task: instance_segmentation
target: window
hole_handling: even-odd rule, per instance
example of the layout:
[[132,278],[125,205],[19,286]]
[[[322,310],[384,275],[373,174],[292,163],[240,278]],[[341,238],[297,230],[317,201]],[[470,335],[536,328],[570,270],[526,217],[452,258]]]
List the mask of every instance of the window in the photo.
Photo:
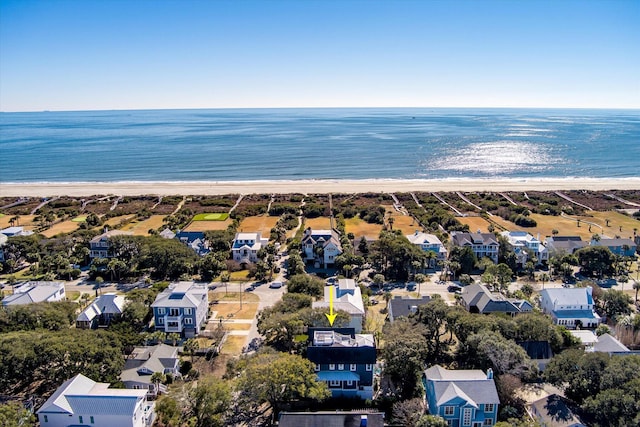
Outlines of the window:
[[493,412],[494,410],[494,404],[484,404],[484,411],[487,412]]
[[373,369],[373,365],[371,364],[366,364],[365,368],[367,372],[368,371],[372,371]]
[[356,371],[356,364],[350,364],[350,371]]
[[48,416],[46,415],[44,415],[44,422],[48,422]]
[[448,420],[447,419],[447,424],[449,427],[453,427],[454,420],[450,420],[452,419]]
[[329,370],[335,370],[335,364],[329,364]]
[[484,421],[483,425],[486,426],[492,426],[493,424],[493,419],[491,418],[486,418]]
[[170,316],[179,316],[180,314],[179,309],[177,308],[170,308]]
[[164,321],[164,318],[162,317],[158,317],[157,322],[158,325],[163,325]]
[[81,423],[82,425],[83,421],[83,416],[79,416],[79,423]]
[[340,371],[344,370],[344,364],[338,364],[338,370],[342,370]]
[[317,372],[320,371],[320,364],[315,364],[315,368],[313,369]]
[[191,315],[192,313],[192,308],[185,308],[184,310],[184,314],[187,315]]
[[463,426],[467,426],[471,425],[472,411],[472,409],[470,408],[465,408],[463,411],[463,420],[462,422]]
[[193,319],[191,318],[185,318],[184,320],[184,324],[187,325],[192,325],[193,323]]
[[354,382],[353,380],[348,380],[347,382],[347,386],[353,386]]
[[90,423],[93,424],[94,422],[94,416],[90,416]]
[[329,382],[329,386],[332,387],[339,387],[341,384],[342,383],[338,380],[332,380]]
[[164,315],[165,313],[165,308],[161,308],[163,307],[159,308],[158,309],[158,314],[160,315]]
[[449,416],[454,415],[455,407],[453,406],[445,406],[444,409],[444,414],[445,416]]

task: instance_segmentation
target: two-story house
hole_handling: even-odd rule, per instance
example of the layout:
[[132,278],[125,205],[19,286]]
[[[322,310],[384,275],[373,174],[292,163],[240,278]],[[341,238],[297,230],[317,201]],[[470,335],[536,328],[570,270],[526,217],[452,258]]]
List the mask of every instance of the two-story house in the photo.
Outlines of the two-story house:
[[232,259],[239,263],[255,263],[259,260],[257,252],[268,244],[268,238],[263,238],[259,232],[253,233],[240,232],[236,234],[232,244]]
[[205,236],[204,232],[198,231],[179,231],[175,234],[175,238],[196,252],[198,255],[203,256],[210,252],[209,246]]
[[14,293],[5,297],[2,301],[2,306],[8,306],[28,304],[42,302],[47,302],[64,301],[66,297],[64,282],[48,282],[44,281],[42,282],[28,282],[14,289]]
[[507,239],[513,250],[516,255],[517,263],[520,267],[524,267],[524,266],[531,256],[535,257],[537,265],[543,264],[549,260],[547,248],[541,243],[539,239],[524,231],[505,231],[500,234]]
[[404,296],[394,296],[394,298],[389,301],[387,317],[392,324],[397,319],[401,317],[408,317],[416,313],[419,307],[425,305],[431,301],[431,297],[427,296],[422,296],[418,299]]
[[336,285],[332,286],[325,286],[324,291],[324,300],[311,303],[313,308],[326,308],[330,306],[330,302],[333,301],[333,306],[335,311],[342,310],[349,314],[350,318],[349,328],[354,328],[356,333],[361,332],[365,311],[364,305],[360,288],[353,279],[339,279]]
[[637,246],[634,240],[626,238],[601,238],[598,240],[592,239],[590,243],[591,246],[600,246],[607,247],[614,255],[621,256],[632,257],[636,255]]
[[423,252],[434,252],[435,258],[431,259],[428,268],[434,269],[437,263],[445,260],[447,256],[447,250],[437,236],[416,230],[414,233],[405,237],[413,244],[419,247]]
[[455,231],[451,233],[451,245],[454,247],[471,247],[478,260],[479,260],[485,257],[491,259],[494,263],[498,262],[499,243],[496,237],[493,233],[481,233],[455,232]]
[[333,397],[358,397],[362,399],[372,399],[373,393],[374,368],[376,363],[376,349],[373,334],[357,334],[353,328],[309,328],[309,345],[307,349],[307,358],[315,364],[315,370],[319,380],[326,382]]
[[140,389],[147,390],[147,398],[154,398],[160,393],[165,393],[167,389],[161,384],[154,384],[151,379],[154,373],[169,374],[174,376],[179,375],[179,363],[178,348],[164,344],[159,344],[154,346],[140,347],[135,347],[133,351],[127,358],[120,378],[127,389]]
[[490,368],[486,374],[480,370],[448,370],[438,365],[435,365],[424,371],[422,378],[425,390],[429,413],[444,418],[450,427],[475,427],[492,426],[496,423],[500,401],[493,377],[493,373]]
[[572,254],[583,247],[587,246],[587,242],[583,241],[580,236],[550,236],[545,239],[545,245],[551,257],[552,256],[561,256],[565,254]]
[[507,298],[501,294],[490,292],[484,284],[475,283],[462,288],[461,299],[462,304],[468,312],[484,314],[495,313],[505,313],[513,315],[526,312],[530,312],[534,309],[529,301],[512,298]]
[[64,427],[75,426],[108,427],[147,427],[151,426],[155,417],[155,408],[153,403],[146,400],[147,390],[111,389],[107,383],[98,383],[78,373],[75,377],[64,382],[42,406],[37,412],[39,425],[43,427]]
[[342,248],[339,237],[338,231],[334,229],[328,230],[314,230],[307,228],[304,233],[301,244],[305,262],[313,262],[318,268],[333,265],[336,257],[342,254]]
[[190,338],[196,336],[202,327],[206,324],[208,312],[208,288],[204,285],[198,284],[191,282],[182,282],[173,284],[159,294],[152,305],[155,323],[155,329],[168,333],[180,333],[183,337]]
[[99,296],[78,315],[76,322],[76,327],[80,329],[93,329],[99,326],[106,327],[115,319],[122,315],[125,303],[125,297],[114,293],[108,293]]
[[132,235],[132,232],[127,232],[119,230],[106,230],[102,235],[97,236],[90,240],[90,252],[89,256],[92,260],[96,258],[110,258],[114,256],[110,250],[111,245],[110,240],[112,237],[124,235]]
[[541,307],[544,313],[550,315],[554,324],[565,326],[568,328],[596,328],[601,321],[600,317],[594,310],[594,303],[591,286],[582,288],[551,288],[545,289],[540,292],[541,300]]

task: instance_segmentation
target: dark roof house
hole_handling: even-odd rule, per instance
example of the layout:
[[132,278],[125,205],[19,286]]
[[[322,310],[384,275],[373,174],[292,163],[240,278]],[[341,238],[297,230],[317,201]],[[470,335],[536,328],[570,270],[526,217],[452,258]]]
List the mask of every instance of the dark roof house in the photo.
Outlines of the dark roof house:
[[389,321],[391,322],[400,317],[409,317],[409,315],[416,312],[419,306],[425,305],[432,299],[428,296],[424,296],[420,299],[408,298],[400,296],[396,296],[389,301],[388,314]]

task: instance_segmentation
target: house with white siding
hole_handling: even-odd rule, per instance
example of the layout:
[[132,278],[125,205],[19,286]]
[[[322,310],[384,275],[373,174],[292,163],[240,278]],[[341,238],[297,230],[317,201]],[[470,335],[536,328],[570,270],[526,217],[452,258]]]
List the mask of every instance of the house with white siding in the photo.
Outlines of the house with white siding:
[[579,328],[595,328],[600,324],[601,320],[600,316],[594,311],[594,303],[591,286],[582,288],[551,288],[545,289],[540,292],[541,300],[541,307],[544,313],[550,315],[554,324],[565,326],[570,329]]
[[328,308],[332,299],[334,311],[342,310],[349,314],[350,321],[347,327],[354,328],[356,333],[362,332],[362,326],[365,313],[364,305],[360,288],[353,279],[339,279],[336,285],[332,286],[325,286],[324,291],[324,300],[311,303],[313,308]]
[[153,403],[146,400],[147,390],[111,389],[107,383],[98,383],[78,373],[75,377],[64,382],[48,400],[37,411],[38,419],[41,427],[61,427],[80,426],[103,427],[147,427],[151,426],[155,417],[155,408]]
[[485,257],[491,259],[494,263],[498,263],[498,254],[500,245],[494,233],[479,233],[457,232],[455,231],[451,233],[451,245],[454,247],[470,247],[478,260],[480,260]]
[[437,236],[416,230],[413,234],[404,236],[411,242],[425,252],[433,252],[437,256],[430,260],[429,268],[435,268],[437,262],[446,260],[447,254],[447,250],[440,240]]
[[125,303],[125,297],[114,293],[108,293],[99,296],[78,315],[76,322],[76,327],[82,329],[94,329],[100,326],[105,327],[109,325],[114,320],[122,315]]
[[303,253],[303,257],[306,262],[313,262],[318,267],[325,267],[329,265],[334,265],[336,257],[342,254],[342,248],[338,231],[334,229],[328,230],[314,230],[308,227],[304,232],[301,244]]
[[263,238],[259,232],[252,233],[240,232],[235,235],[232,245],[232,256],[233,260],[239,263],[255,263],[259,260],[258,255],[259,250],[268,244],[268,238]]
[[64,301],[66,297],[64,283],[60,282],[28,282],[14,289],[14,293],[5,297],[2,301],[2,306],[8,306],[28,304],[42,302],[47,302]]

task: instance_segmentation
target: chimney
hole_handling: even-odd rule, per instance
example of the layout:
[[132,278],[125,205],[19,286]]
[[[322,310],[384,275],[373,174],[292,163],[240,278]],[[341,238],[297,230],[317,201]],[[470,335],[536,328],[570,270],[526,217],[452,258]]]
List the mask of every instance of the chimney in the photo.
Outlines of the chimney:
[[487,379],[493,379],[493,371],[490,367],[487,371]]

